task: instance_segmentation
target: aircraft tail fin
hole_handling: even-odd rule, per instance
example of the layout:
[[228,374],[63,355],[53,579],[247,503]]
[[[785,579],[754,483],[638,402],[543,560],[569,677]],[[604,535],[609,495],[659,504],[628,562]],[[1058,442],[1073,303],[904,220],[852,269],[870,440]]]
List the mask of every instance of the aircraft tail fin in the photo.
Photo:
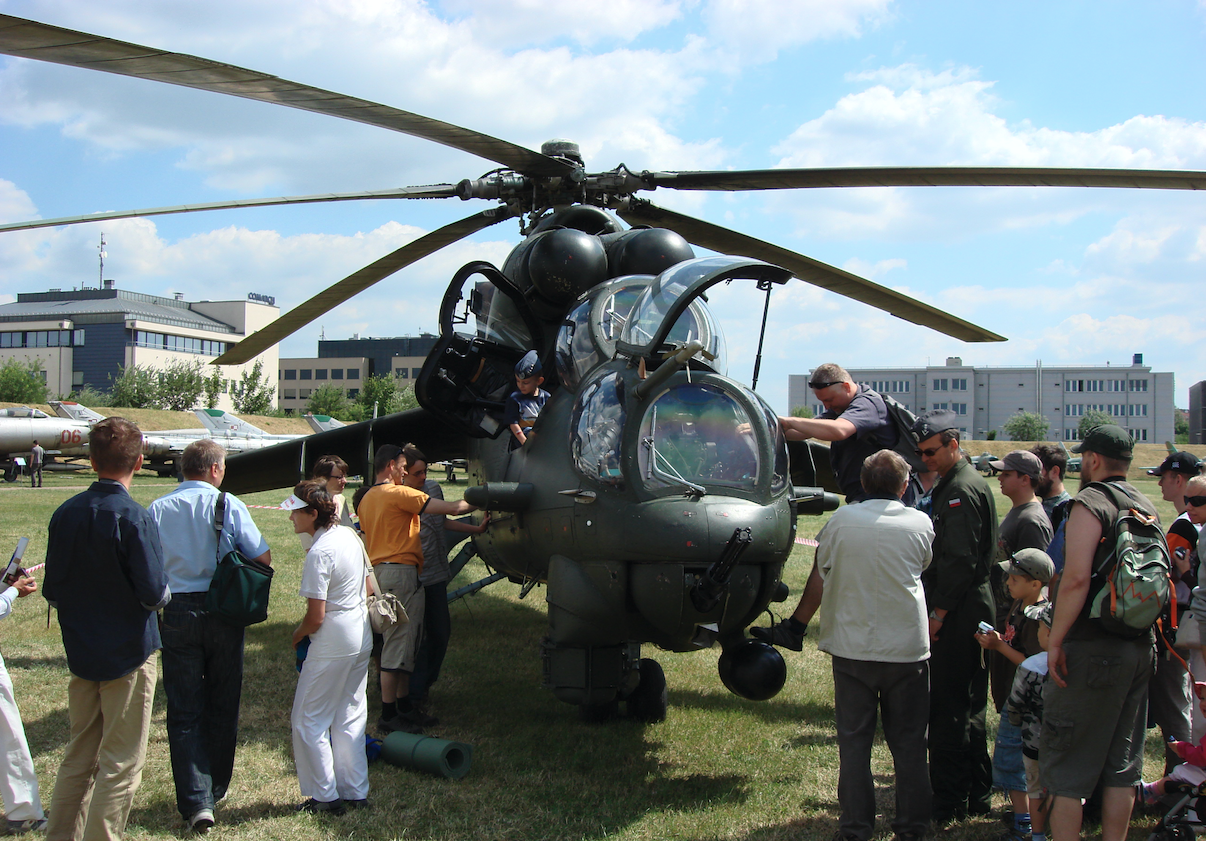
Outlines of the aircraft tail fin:
[[1178,451],[1176,447],[1172,442],[1166,441],[1165,443],[1166,449],[1169,455],[1175,455]]
[[218,409],[197,409],[193,412],[215,438],[235,436],[236,437],[263,437],[267,433],[250,423],[226,412]]
[[90,424],[104,419],[104,416],[74,401],[50,401],[49,404],[58,416],[63,418],[86,422]]
[[304,416],[307,422],[315,433],[319,433],[347,426],[344,422],[327,415],[320,415],[308,414]]

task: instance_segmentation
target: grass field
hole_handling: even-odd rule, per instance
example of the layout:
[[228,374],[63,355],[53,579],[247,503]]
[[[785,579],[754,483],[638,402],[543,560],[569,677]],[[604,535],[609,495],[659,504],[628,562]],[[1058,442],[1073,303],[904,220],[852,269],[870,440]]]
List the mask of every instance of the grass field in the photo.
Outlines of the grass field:
[[[473,769],[462,781],[446,781],[378,763],[371,767],[372,810],[332,819],[292,813],[300,799],[291,759],[289,715],[296,675],[288,639],[305,606],[297,591],[302,553],[282,510],[252,509],[272,548],[277,571],[270,620],[249,630],[236,775],[212,836],[233,839],[612,839],[829,839],[836,828],[837,756],[828,658],[808,642],[800,654],[786,652],[789,680],[780,695],[765,703],[746,702],[725,691],[716,675],[717,650],[681,655],[650,652],[666,668],[671,708],[666,722],[647,726],[622,720],[604,725],[580,724],[575,710],[540,689],[538,643],[545,631],[543,587],[519,601],[516,587],[503,582],[453,605],[453,639],[442,677],[432,691],[433,710],[444,722],[431,733],[474,745]],[[0,647],[12,676],[47,805],[68,732],[66,700],[67,673],[57,623],[46,618],[46,603],[38,594],[19,601],[0,629]],[[0,551],[10,551],[19,536],[30,536],[27,564],[43,560],[49,516],[58,505],[89,483],[89,476],[48,475],[45,489],[0,484]],[[134,840],[178,837],[161,690],[157,694],[146,769],[126,837]],[[873,758],[883,813],[891,814],[891,757],[879,742]],[[946,836],[952,840],[997,838],[1001,828],[994,818],[970,821]],[[794,600],[812,563],[812,550],[797,546],[786,575]],[[143,505],[171,489],[172,481],[139,477],[133,494]],[[248,504],[275,505],[287,494],[272,492],[243,497]],[[824,519],[801,518],[800,535],[813,537]],[[1135,819],[1131,836],[1142,840],[1152,819]],[[1148,750],[1148,771],[1159,772],[1154,735]],[[1153,480],[1139,484],[1155,502],[1160,496]],[[459,498],[464,484],[444,486],[448,498]],[[457,585],[483,572],[472,564]],[[886,823],[880,823],[880,837],[891,837]],[[370,707],[371,722],[378,714],[375,698]],[[998,495],[1001,516],[1009,503]],[[1166,521],[1172,508],[1161,502]]]

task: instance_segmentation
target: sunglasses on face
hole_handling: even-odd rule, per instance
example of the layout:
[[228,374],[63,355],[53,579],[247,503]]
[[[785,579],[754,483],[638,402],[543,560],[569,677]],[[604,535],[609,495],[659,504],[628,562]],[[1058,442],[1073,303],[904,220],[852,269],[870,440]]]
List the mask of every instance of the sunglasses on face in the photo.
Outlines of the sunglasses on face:
[[1186,504],[1196,507],[1201,507],[1206,506],[1206,495],[1199,495],[1195,496],[1184,496],[1183,499]]
[[814,390],[822,390],[841,383],[837,381],[832,381],[828,382],[821,382],[809,383],[809,387]]

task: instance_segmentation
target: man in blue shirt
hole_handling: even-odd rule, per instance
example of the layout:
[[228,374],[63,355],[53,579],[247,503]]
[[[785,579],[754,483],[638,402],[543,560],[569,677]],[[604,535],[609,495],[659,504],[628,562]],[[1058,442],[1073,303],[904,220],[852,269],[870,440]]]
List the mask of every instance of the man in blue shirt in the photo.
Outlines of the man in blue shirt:
[[142,433],[135,424],[113,416],[95,424],[89,432],[89,456],[99,481],[58,507],[49,524],[43,594],[56,607],[71,679],[67,690],[71,737],[58,772],[46,831],[49,839],[119,839],[123,833],[144,763],[157,670],[154,655],[161,643],[154,613],[170,601],[158,532],[147,511],[129,496],[133,476],[142,465]]
[[[180,460],[185,481],[150,505],[149,511],[165,541],[165,568],[174,598],[162,617],[164,687],[167,700],[167,727],[178,810],[193,832],[205,832],[214,824],[214,805],[225,796],[233,771],[243,667],[244,630],[204,612],[205,597],[217,565],[220,544],[214,522],[219,490],[225,471],[225,450],[212,439],[200,439],[187,446]],[[245,556],[270,565],[271,552],[244,504],[232,495],[226,494],[221,543],[222,555],[236,548]]]

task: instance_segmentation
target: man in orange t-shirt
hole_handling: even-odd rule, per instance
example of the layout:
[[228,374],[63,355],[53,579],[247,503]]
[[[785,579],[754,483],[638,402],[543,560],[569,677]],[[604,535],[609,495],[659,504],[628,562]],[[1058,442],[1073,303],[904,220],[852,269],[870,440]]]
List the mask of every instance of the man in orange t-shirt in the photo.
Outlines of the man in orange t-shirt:
[[374,460],[375,482],[359,503],[358,513],[367,551],[381,590],[395,594],[404,605],[410,621],[385,630],[380,658],[382,711],[377,727],[386,732],[398,730],[416,733],[439,722],[413,708],[409,696],[409,679],[414,667],[416,647],[423,620],[424,596],[418,581],[423,562],[420,538],[420,513],[462,515],[477,509],[462,500],[454,502],[431,498],[427,494],[402,484],[406,474],[405,459],[400,446],[388,444],[378,448]]

